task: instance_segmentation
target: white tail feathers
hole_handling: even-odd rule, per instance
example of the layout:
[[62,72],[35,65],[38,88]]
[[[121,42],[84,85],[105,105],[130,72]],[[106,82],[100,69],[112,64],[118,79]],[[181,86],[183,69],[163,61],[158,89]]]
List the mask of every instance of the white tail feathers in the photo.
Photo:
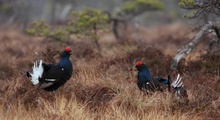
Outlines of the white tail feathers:
[[178,75],[175,81],[174,80],[171,84],[174,88],[178,87],[182,87],[183,86],[183,82],[181,81],[182,79],[179,74]]
[[30,71],[31,78],[31,82],[35,85],[37,85],[39,82],[39,78],[42,77],[43,71],[44,70],[42,64],[42,60],[37,61],[39,60],[37,60],[34,64],[35,65],[31,68],[33,69],[31,73]]
[[56,79],[45,79],[45,81],[52,82],[56,81]]

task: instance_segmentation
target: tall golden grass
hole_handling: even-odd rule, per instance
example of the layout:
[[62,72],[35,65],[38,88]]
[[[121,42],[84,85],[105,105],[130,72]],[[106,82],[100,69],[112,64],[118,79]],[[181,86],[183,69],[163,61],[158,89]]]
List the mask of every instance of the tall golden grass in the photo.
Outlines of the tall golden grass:
[[[0,64],[0,120],[36,120],[40,119],[51,120],[102,120],[116,119],[123,120],[137,120],[141,119],[158,120],[186,120],[191,119],[195,120],[214,119],[220,118],[219,75],[206,73],[204,68],[201,64],[201,59],[190,62],[181,61],[180,68],[178,72],[182,73],[183,81],[188,94],[189,102],[174,99],[172,95],[167,92],[156,92],[150,95],[147,95],[139,90],[136,84],[136,78],[137,72],[133,66],[136,61],[141,60],[149,66],[153,75],[156,76],[166,77],[170,73],[173,77],[177,74],[169,69],[172,56],[166,54],[161,50],[151,46],[146,45],[138,46],[129,43],[121,44],[103,42],[101,52],[92,47],[90,43],[84,42],[85,43],[69,41],[68,45],[64,43],[43,40],[43,39],[26,36],[16,30],[6,30],[0,32],[0,55],[1,59]],[[36,86],[33,86],[30,81],[26,76],[26,71],[30,70],[35,58],[34,52],[38,51],[42,59],[47,62],[54,62],[59,59],[59,55],[57,55],[57,51],[62,51],[65,46],[71,47],[73,51],[71,58],[74,70],[73,75],[67,83],[54,92],[47,92],[43,90],[36,90]]]

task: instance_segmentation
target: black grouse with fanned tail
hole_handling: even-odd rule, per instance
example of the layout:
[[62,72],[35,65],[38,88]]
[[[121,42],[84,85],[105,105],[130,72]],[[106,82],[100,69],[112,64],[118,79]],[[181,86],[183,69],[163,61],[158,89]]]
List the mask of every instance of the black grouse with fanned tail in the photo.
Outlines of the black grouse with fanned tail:
[[137,62],[135,67],[136,67],[138,71],[138,75],[137,84],[139,89],[143,91],[144,90],[146,90],[147,94],[148,93],[151,91],[155,91],[157,90],[162,91],[162,87],[161,89],[162,86],[160,82],[153,78],[153,77],[150,72],[150,71],[146,65],[141,62]]
[[67,80],[68,80],[71,78],[73,69],[72,68],[72,64],[69,58],[71,54],[71,52],[70,48],[67,48],[62,52],[61,57],[61,58],[58,64],[48,64],[42,63],[42,59],[40,62],[36,62],[34,66],[33,67],[33,71],[27,73],[27,76],[32,78],[32,81],[34,85],[39,84],[38,89],[43,89],[47,91],[52,91],[56,90],[61,86],[65,84]]
[[137,68],[138,72],[138,77],[137,84],[140,90],[146,90],[147,94],[148,93],[151,91],[153,91],[153,92],[158,90],[160,91],[164,91],[164,89],[168,89],[169,92],[174,93],[177,97],[181,98],[182,97],[187,98],[188,96],[186,90],[184,89],[182,79],[178,73],[176,80],[172,81],[170,76],[168,74],[168,79],[160,78],[161,77],[153,78],[153,77],[150,72],[150,71],[146,65],[141,62],[137,62],[135,67]]

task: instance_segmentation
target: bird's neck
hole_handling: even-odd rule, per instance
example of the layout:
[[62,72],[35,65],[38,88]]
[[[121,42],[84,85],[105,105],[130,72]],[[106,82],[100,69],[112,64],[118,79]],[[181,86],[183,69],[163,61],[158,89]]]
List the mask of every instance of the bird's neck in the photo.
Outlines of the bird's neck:
[[71,74],[72,74],[72,64],[70,60],[69,61],[69,57],[64,57],[62,58],[61,58],[58,64],[58,65],[66,70]]
[[146,67],[139,70],[140,71],[145,71],[150,72],[148,68]]
[[59,62],[58,64],[62,67],[66,66],[67,64],[71,63],[68,57],[62,57]]

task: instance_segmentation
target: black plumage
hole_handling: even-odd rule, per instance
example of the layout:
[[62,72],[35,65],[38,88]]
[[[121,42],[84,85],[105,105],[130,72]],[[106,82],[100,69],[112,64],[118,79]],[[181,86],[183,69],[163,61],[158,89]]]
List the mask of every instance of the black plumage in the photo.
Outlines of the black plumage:
[[187,97],[187,93],[185,89],[183,88],[183,84],[181,80],[180,76],[178,73],[177,79],[172,82],[171,79],[171,78],[168,74],[168,79],[166,79],[158,77],[154,79],[150,72],[150,71],[146,65],[141,62],[137,62],[135,67],[137,68],[138,72],[138,77],[137,84],[139,89],[143,91],[145,89],[148,94],[150,91],[154,91],[153,92],[157,90],[162,91],[167,88],[168,88],[168,91],[175,94],[176,96],[181,97]]
[[169,92],[170,92],[171,88],[171,79],[170,75],[168,75],[168,79],[163,78],[159,77],[156,78],[156,80],[160,82],[164,87],[167,87]]
[[162,87],[161,89],[162,85],[161,84],[158,80],[154,79],[149,70],[147,66],[141,62],[137,62],[135,67],[137,68],[138,72],[138,76],[137,83],[138,87],[140,90],[144,90],[145,89],[148,94],[149,92],[150,91],[154,91],[158,90],[162,91]]
[[[47,91],[53,91],[58,89],[58,88],[66,83],[66,81],[70,79],[72,75],[73,67],[72,69],[72,64],[69,58],[71,54],[71,52],[70,48],[67,48],[62,52],[61,57],[61,58],[58,64],[47,64],[43,63],[42,65],[43,69],[43,72],[38,79],[39,80],[39,84],[38,89],[43,89]],[[27,77],[28,76],[31,76],[28,71]]]
[[157,80],[161,83],[167,88],[168,88],[168,91],[174,94],[178,97],[183,98],[181,97],[186,98],[188,97],[187,92],[183,86],[183,84],[180,77],[179,78],[179,74],[177,78],[175,78],[177,79],[172,82],[171,78],[168,74],[168,79],[161,78],[159,77],[155,79]]

